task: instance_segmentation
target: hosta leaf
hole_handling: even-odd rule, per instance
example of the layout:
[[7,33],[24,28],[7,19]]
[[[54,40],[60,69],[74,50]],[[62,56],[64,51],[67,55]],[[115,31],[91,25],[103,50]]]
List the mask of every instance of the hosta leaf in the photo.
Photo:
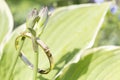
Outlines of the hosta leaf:
[[105,47],[100,47],[87,50],[83,53],[86,54],[82,56],[80,60],[76,63],[71,64],[70,66],[66,67],[61,76],[60,76],[55,80],[74,80],[72,79],[77,80],[119,80],[120,78],[120,51],[120,47],[110,46],[103,46]]
[[6,4],[5,0],[0,0],[0,60],[1,58],[2,52],[1,54],[2,50],[2,49],[6,42],[9,37],[13,27],[13,18],[7,4]]
[[[14,31],[10,40],[5,46],[4,48],[2,57],[0,61],[0,78],[3,80],[9,80],[9,72],[11,69],[12,62],[16,56],[15,43],[14,41],[15,39],[18,35],[19,32],[20,34],[20,32],[25,30],[25,28],[24,25],[21,26],[15,30],[15,33]],[[9,51],[10,51],[10,52],[9,53]],[[19,64],[19,66],[20,66],[20,65]]]
[[[88,4],[78,5],[66,7],[61,8],[57,9],[51,17],[44,32],[41,36],[40,38],[48,45],[53,55],[54,59],[55,66],[53,70],[48,74],[44,75],[38,75],[38,80],[40,79],[43,80],[52,80],[55,76],[68,62],[72,60],[74,56],[79,54],[78,52],[84,49],[91,47],[93,44],[96,36],[101,26],[103,20],[108,8],[109,4],[110,3],[105,3],[100,5],[94,4]],[[4,79],[5,80],[6,80],[10,77],[5,73],[9,73],[9,72],[11,68],[11,64],[13,63],[14,59],[16,56],[16,51],[14,46],[14,42],[15,38],[18,34],[17,35],[18,31],[21,31],[22,33],[22,30],[16,29],[14,32],[10,42],[7,44],[4,50],[4,54],[0,63],[1,70],[0,74],[3,75],[0,77]],[[21,79],[28,80],[32,80],[33,71],[28,68],[20,59],[18,59],[16,67],[12,77],[15,80],[23,80]],[[33,62],[34,58],[34,55],[31,42],[29,39],[26,39],[26,41],[24,45],[23,50],[24,51],[26,56]],[[43,69],[48,68],[49,66],[48,60],[42,50],[40,48],[39,61],[39,67]],[[4,76],[8,76],[8,77],[4,77]],[[21,26],[24,27],[26,26]]]

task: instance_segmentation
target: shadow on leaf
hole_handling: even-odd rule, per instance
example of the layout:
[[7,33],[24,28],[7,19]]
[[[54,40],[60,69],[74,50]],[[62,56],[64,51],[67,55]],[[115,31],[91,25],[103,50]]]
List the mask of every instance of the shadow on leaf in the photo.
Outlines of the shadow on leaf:
[[[72,60],[75,55],[81,50],[79,49],[75,49],[71,52],[67,52],[55,65],[54,69],[55,69],[59,72],[68,62]],[[63,66],[59,66],[59,64],[61,64],[64,63],[64,65]],[[58,73],[57,72],[57,74],[58,74]]]
[[70,67],[65,68],[64,72],[61,76],[56,79],[59,80],[69,80],[67,79],[72,80],[74,80],[72,79],[76,80],[80,79],[80,77],[85,74],[86,74],[89,68],[89,67],[93,54],[90,54],[80,59],[78,63],[74,63],[69,66]]

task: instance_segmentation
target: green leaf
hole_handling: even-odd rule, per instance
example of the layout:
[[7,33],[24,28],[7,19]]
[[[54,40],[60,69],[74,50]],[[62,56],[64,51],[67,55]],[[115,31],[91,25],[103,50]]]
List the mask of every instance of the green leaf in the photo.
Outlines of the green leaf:
[[8,6],[5,1],[6,0],[0,0],[0,60],[1,58],[2,52],[1,54],[2,50],[2,49],[5,44],[9,38],[11,32],[13,28],[13,18],[10,11]]
[[19,35],[17,34],[24,31],[26,27],[23,27],[26,25],[23,25],[21,26],[15,30],[12,34],[12,38],[11,36],[10,40],[5,46],[3,50],[3,54],[0,61],[0,78],[3,80],[9,80],[9,76],[10,78],[9,74],[11,69],[11,65],[12,65],[14,60],[16,56],[15,42],[14,42],[16,37]]
[[[50,50],[51,51],[54,58],[55,67],[54,68],[51,72],[45,75],[38,75],[38,80],[51,80],[55,77],[57,73],[59,73],[62,68],[72,60],[76,55],[80,55],[79,54],[78,52],[84,49],[90,48],[93,44],[96,36],[100,28],[104,18],[109,6],[109,3],[105,3],[100,5],[94,4],[89,4],[77,5],[66,7],[61,8],[57,9],[51,17],[46,27],[47,27],[41,36],[40,40],[41,39],[42,40],[49,46]],[[9,76],[8,74],[11,68],[11,64],[13,64],[14,60],[14,59],[16,56],[16,51],[14,45],[15,38],[19,35],[17,33],[21,32],[24,30],[20,30],[26,26],[25,25],[21,27],[18,28],[22,28],[20,29],[16,29],[14,32],[10,42],[5,46],[4,50],[4,54],[1,61],[0,62],[1,71],[0,72],[0,77],[4,80],[8,80]],[[15,80],[23,80],[21,79],[27,80],[32,80],[33,70],[29,69],[19,58],[14,72],[12,78]],[[28,39],[26,39],[26,41],[24,45],[23,50],[25,53],[25,54],[30,61],[33,62],[34,55],[31,41]],[[49,63],[47,58],[44,52],[40,49],[39,53],[39,66],[41,69],[45,69],[49,67]]]
[[84,54],[81,58],[77,63],[74,63],[69,66],[65,68],[61,76],[60,76],[55,80],[74,80],[72,79],[77,80],[119,80],[120,78],[120,51],[120,47],[110,46],[103,46],[105,47],[100,47],[86,50],[84,53]]

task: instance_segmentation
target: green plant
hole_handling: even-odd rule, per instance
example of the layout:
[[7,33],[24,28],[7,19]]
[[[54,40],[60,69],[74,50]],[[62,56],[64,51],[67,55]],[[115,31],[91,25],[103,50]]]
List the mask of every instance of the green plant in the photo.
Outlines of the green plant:
[[[120,54],[119,53],[120,48],[115,46],[100,47],[96,48],[92,48],[92,46],[99,31],[103,22],[105,16],[108,10],[110,3],[104,3],[102,4],[90,4],[74,5],[66,7],[63,7],[56,9],[52,16],[51,16],[45,29],[40,38],[43,41],[48,45],[53,56],[55,65],[54,69],[49,73],[47,74],[37,74],[37,80],[55,80],[53,79],[60,80],[104,80],[102,79],[109,80],[113,80],[120,79],[119,74],[120,71],[119,64],[120,63],[119,58]],[[33,78],[33,70],[29,69],[21,60],[21,59],[16,57],[18,56],[17,52],[15,49],[15,43],[14,43],[17,36],[26,29],[26,25],[24,24],[15,29],[12,33],[11,30],[13,26],[13,20],[9,10],[4,0],[0,0],[0,24],[2,24],[0,28],[1,31],[6,30],[3,32],[1,32],[0,40],[0,47],[1,51],[0,56],[0,79],[5,80],[32,80]],[[33,63],[34,63],[34,52],[32,49],[32,42],[28,39],[26,39],[24,43],[23,50],[26,54],[25,54],[29,60]],[[46,56],[43,53],[42,49],[40,49],[39,52],[39,56],[38,65],[40,68],[45,69],[49,67],[49,63]],[[14,62],[16,58],[17,58],[17,62],[13,72],[12,70],[12,76],[10,76],[11,71],[13,67]],[[3,37],[7,35],[9,35],[9,38],[8,36],[4,38]],[[5,32],[10,32],[8,33]]]

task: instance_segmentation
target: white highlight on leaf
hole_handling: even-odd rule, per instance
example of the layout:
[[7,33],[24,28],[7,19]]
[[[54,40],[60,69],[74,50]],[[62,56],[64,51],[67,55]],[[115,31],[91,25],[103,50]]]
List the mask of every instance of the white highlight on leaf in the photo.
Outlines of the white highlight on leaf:
[[6,43],[7,43],[11,36],[11,34],[13,27],[13,18],[11,14],[11,12],[8,6],[4,0],[2,0],[0,1],[1,3],[0,4],[1,4],[3,5],[0,5],[0,8],[1,11],[5,11],[7,15],[5,15],[9,17],[8,20],[9,22],[8,31],[2,41],[0,45],[0,60],[3,52],[3,49]]

